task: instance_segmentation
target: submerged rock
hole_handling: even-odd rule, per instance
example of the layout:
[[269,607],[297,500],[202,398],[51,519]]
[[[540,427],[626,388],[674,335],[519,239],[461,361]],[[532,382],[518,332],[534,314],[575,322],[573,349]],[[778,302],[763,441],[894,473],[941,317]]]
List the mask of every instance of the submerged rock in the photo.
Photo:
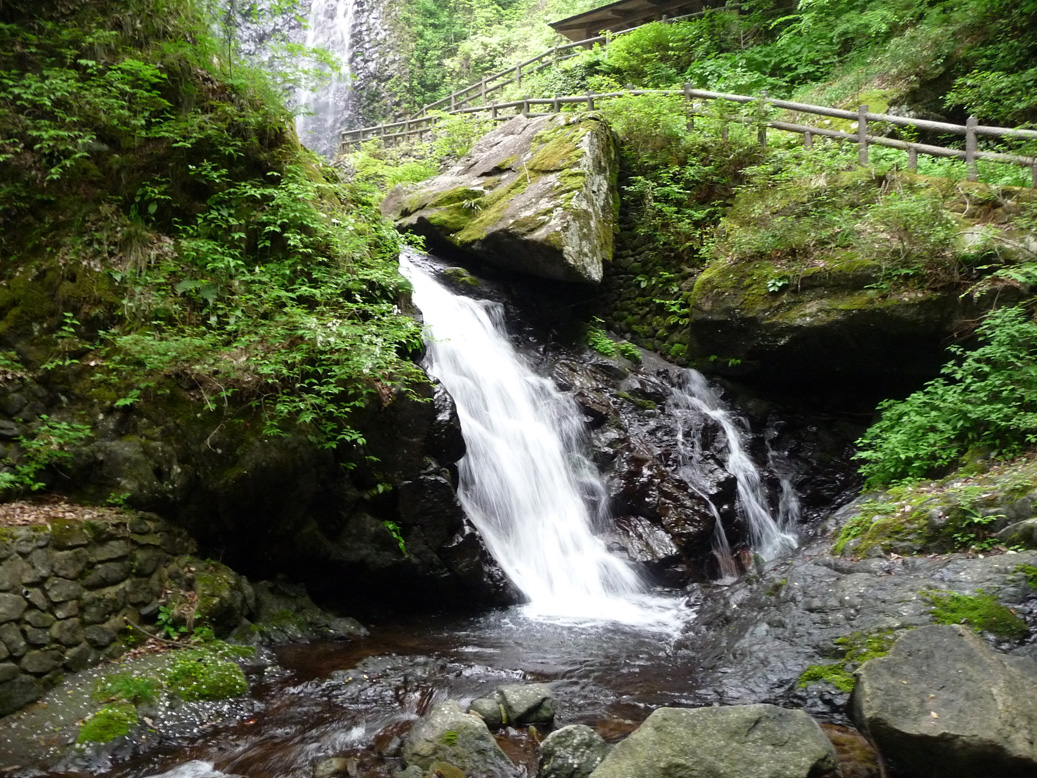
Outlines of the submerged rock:
[[556,280],[598,284],[603,276],[603,263],[612,259],[617,189],[618,162],[611,131],[597,114],[557,114],[533,118],[516,117],[494,130],[477,143],[471,153],[442,175],[408,190],[397,186],[383,204],[382,211],[400,226],[428,237],[432,242],[461,249],[488,263],[509,270]]
[[662,708],[655,711],[634,733],[618,744],[592,774],[592,778],[732,778],[836,778],[838,771],[834,748],[817,723],[802,711],[791,711],[768,705],[750,705],[691,709]]
[[968,628],[957,625],[922,627],[899,638],[888,655],[868,662],[858,670],[858,681],[852,699],[853,716],[859,726],[867,730],[886,758],[913,774],[963,778],[985,774],[1008,778],[1037,775],[1037,663],[1026,657],[996,654]]
[[463,713],[456,702],[446,701],[436,705],[428,716],[416,725],[404,742],[402,756],[408,767],[415,765],[429,771],[434,763],[443,762],[461,769],[467,774],[484,778],[511,778],[516,775],[516,769],[498,745],[483,721],[478,717]]
[[544,741],[541,747],[538,771],[539,778],[587,778],[604,759],[609,751],[609,747],[602,737],[589,727],[584,725],[570,725],[551,733]]

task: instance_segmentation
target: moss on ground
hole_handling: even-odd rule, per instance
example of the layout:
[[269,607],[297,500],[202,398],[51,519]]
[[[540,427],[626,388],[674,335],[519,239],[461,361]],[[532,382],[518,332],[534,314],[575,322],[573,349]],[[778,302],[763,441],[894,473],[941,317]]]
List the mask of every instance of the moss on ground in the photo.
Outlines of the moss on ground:
[[248,689],[248,684],[240,667],[234,662],[223,658],[212,651],[200,650],[187,650],[178,655],[167,672],[164,680],[171,690],[186,701],[217,700],[244,694]]
[[883,630],[878,632],[868,633],[857,632],[835,639],[836,652],[840,655],[838,662],[810,665],[799,677],[797,685],[802,688],[818,682],[826,682],[847,693],[853,690],[855,683],[854,671],[869,660],[886,655],[892,647],[895,638],[892,630]]
[[920,593],[930,605],[930,613],[934,623],[951,625],[956,624],[966,624],[978,632],[987,632],[1000,638],[1012,640],[1021,640],[1029,634],[1029,629],[1025,621],[991,595],[979,590],[973,595],[931,590]]
[[87,718],[80,729],[76,742],[80,744],[93,743],[107,743],[130,732],[138,723],[138,717],[136,708],[133,704],[124,702],[106,706]]
[[995,522],[1003,517],[1007,506],[1033,491],[1037,480],[1037,456],[1032,455],[1008,463],[991,466],[988,461],[977,458],[942,480],[920,482],[891,488],[861,503],[856,512],[840,529],[833,546],[833,553],[860,555],[875,547],[900,554],[963,551],[987,551],[1004,545],[994,535]]

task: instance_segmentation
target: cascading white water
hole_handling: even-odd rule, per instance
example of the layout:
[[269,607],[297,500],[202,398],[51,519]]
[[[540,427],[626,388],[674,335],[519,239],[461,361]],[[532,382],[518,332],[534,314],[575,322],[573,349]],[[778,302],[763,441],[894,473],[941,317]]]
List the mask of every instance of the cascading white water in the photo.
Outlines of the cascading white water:
[[[718,424],[724,435],[727,448],[726,469],[735,478],[738,510],[746,523],[752,550],[767,561],[793,549],[799,544],[792,528],[798,519],[799,503],[791,484],[786,478],[783,482],[778,521],[774,519],[769,510],[759,471],[745,451],[742,433],[735,418],[729,413],[701,373],[689,368],[683,372],[666,405],[678,422],[678,439],[680,446],[681,466],[687,482],[694,484],[702,457],[699,419],[704,415]],[[718,517],[714,538],[714,549],[720,562],[722,577],[729,578],[736,571],[730,560],[729,543]]]
[[307,147],[329,158],[334,155],[353,101],[352,78],[350,71],[350,62],[353,51],[353,34],[358,0],[310,0],[305,41],[307,47],[325,49],[339,59],[341,69],[316,90],[301,88],[295,99],[306,113],[296,119],[296,128],[300,138]]
[[601,511],[606,494],[598,472],[581,452],[581,418],[574,401],[559,392],[551,382],[534,374],[505,337],[500,304],[456,296],[404,257],[400,269],[414,286],[414,302],[422,312],[427,330],[426,370],[442,382],[455,400],[468,452],[459,464],[459,497],[467,513],[505,573],[529,601],[526,612],[536,616],[607,619],[648,625],[670,620],[673,602],[663,607],[641,595],[644,587],[635,572],[608,551],[593,531],[593,512],[588,502]]

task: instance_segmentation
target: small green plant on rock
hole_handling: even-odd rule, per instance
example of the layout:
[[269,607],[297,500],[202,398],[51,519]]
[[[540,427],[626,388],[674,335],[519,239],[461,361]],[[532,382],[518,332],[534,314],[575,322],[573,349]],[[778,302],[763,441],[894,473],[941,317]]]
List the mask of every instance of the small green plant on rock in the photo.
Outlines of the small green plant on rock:
[[185,701],[216,700],[240,695],[248,691],[248,684],[240,667],[234,662],[220,656],[215,651],[199,649],[182,651],[174,660],[165,677],[165,681],[170,688]]
[[1030,631],[1025,621],[991,595],[979,590],[973,595],[969,595],[952,592],[930,590],[921,592],[921,596],[929,603],[931,616],[934,622],[941,624],[966,624],[977,631],[987,632],[1001,638],[1015,640],[1023,639]]
[[119,673],[99,679],[93,695],[96,700],[103,702],[121,701],[135,705],[152,702],[156,699],[161,689],[161,681],[154,677],[134,675],[127,673]]
[[124,702],[106,706],[88,717],[82,725],[76,740],[77,744],[98,743],[106,743],[129,733],[138,722],[138,716],[134,704]]
[[818,682],[828,682],[841,691],[848,693],[853,690],[855,683],[854,671],[869,660],[886,655],[892,646],[895,639],[892,631],[884,630],[872,633],[855,632],[849,635],[840,637],[834,641],[841,660],[834,663],[811,665],[800,675],[797,684],[801,689]]
[[1030,588],[1037,589],[1037,566],[1026,564],[1021,564],[1016,566],[1015,571],[1022,573],[1027,583]]

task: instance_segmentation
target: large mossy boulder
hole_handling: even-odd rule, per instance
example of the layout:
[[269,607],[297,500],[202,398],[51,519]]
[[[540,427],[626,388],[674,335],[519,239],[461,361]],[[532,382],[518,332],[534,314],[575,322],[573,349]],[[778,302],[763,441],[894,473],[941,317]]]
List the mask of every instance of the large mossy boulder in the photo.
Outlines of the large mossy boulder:
[[657,710],[629,737],[617,744],[596,770],[591,774],[591,778],[773,778],[835,778],[839,775],[834,748],[817,723],[803,712],[759,704],[755,705],[685,709],[662,708]]
[[517,770],[498,745],[482,719],[477,716],[463,713],[456,702],[446,701],[436,705],[425,719],[418,723],[405,740],[402,751],[403,760],[409,766],[417,766],[428,771],[434,764],[443,763],[461,769],[464,774],[481,778],[512,778],[517,775]]
[[618,199],[617,189],[618,163],[612,133],[603,119],[595,114],[559,114],[533,118],[515,117],[482,138],[469,154],[440,176],[410,188],[397,187],[384,202],[381,210],[399,226],[426,236],[434,247],[455,247],[488,263],[509,270],[561,281],[597,283],[602,279],[603,263],[611,260]]
[[910,775],[938,775],[944,778],[962,778],[986,775],[1013,778],[1037,775],[1037,663],[1026,657],[997,654],[969,629],[958,625],[922,627],[907,633],[896,642],[888,655],[861,666],[851,702],[854,721],[869,733],[885,757]]
[[834,171],[749,187],[739,194],[718,227],[710,261],[685,295],[689,305],[689,352],[706,370],[725,370],[775,385],[833,383],[879,387],[912,385],[937,373],[948,343],[970,332],[970,324],[995,304],[1008,305],[1029,293],[1026,286],[989,273],[994,268],[1032,257],[1019,203],[1007,203],[981,183],[956,187],[953,182],[863,168],[851,171]]

